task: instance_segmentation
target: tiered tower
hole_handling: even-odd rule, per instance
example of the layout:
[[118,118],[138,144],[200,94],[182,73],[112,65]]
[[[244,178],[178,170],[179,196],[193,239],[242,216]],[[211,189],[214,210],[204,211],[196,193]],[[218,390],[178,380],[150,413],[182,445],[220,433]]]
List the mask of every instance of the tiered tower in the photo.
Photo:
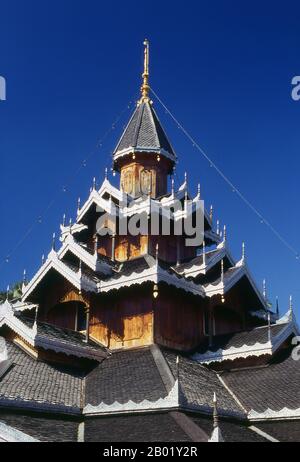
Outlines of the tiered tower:
[[[23,287],[22,303],[38,305],[37,319],[58,326],[85,333],[87,341],[91,339],[111,349],[139,347],[156,343],[180,350],[191,350],[203,344],[212,345],[216,335],[244,330],[267,322],[268,302],[253,280],[246,265],[244,246],[242,258],[236,262],[228,249],[226,230],[221,234],[219,226],[215,229],[211,213],[204,212],[204,242],[198,247],[187,247],[184,234],[177,236],[174,231],[175,214],[172,215],[171,235],[151,235],[151,211],[154,206],[161,215],[164,206],[172,207],[176,202],[182,203],[183,209],[188,200],[196,211],[201,205],[200,188],[194,198],[189,191],[187,177],[179,189],[175,191],[174,182],[168,192],[168,176],[172,175],[177,157],[159,120],[149,96],[149,42],[145,41],[145,61],[140,99],[131,118],[118,143],[113,155],[113,169],[120,173],[120,189],[114,187],[106,177],[99,190],[94,186],[86,202],[78,210],[76,222],[68,226],[61,226],[61,248],[57,251],[53,249],[33,279]],[[120,215],[133,216],[138,213],[146,215],[149,226],[148,231],[134,236],[120,233]],[[99,231],[99,218],[106,217],[100,228],[108,231],[105,235]]]

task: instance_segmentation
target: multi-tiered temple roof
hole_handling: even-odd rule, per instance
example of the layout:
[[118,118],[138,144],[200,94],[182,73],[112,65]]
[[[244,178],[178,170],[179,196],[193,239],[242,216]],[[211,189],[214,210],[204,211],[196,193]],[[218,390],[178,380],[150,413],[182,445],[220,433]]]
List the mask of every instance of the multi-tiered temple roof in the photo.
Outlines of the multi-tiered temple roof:
[[[145,64],[141,98],[113,153],[113,169],[120,174],[120,188],[114,186],[106,176],[100,189],[94,184],[87,200],[78,207],[75,223],[62,223],[59,248],[54,241],[51,251],[31,280],[24,281],[20,300],[7,300],[0,307],[0,441],[249,441],[253,442],[298,440],[300,436],[300,414],[299,369],[291,341],[299,333],[291,301],[288,313],[282,318],[272,310],[264,288],[262,292],[249,271],[243,245],[241,258],[236,260],[230,252],[227,233],[214,222],[212,212],[205,211],[199,188],[195,196],[190,193],[187,177],[177,190],[172,177],[177,158],[149,98],[149,43],[145,41]],[[187,216],[187,209],[194,218],[199,210],[203,211],[203,240],[195,246],[186,245],[186,233],[178,234],[174,231],[178,222]],[[136,235],[121,233],[121,218],[146,217],[147,228]],[[170,235],[150,233],[154,210],[161,221],[164,216],[170,210]]]

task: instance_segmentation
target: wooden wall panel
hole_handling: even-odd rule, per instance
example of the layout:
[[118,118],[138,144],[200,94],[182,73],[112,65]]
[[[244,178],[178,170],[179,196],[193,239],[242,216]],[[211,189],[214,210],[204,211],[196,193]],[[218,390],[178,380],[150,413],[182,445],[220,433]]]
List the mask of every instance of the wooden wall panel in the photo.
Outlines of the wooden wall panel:
[[94,338],[106,346],[112,349],[137,347],[141,346],[150,345],[153,341],[153,323],[152,302],[151,298],[141,291],[140,288],[132,288],[127,290],[125,289],[120,292],[116,292],[108,296],[95,297],[91,305],[90,332],[91,337]]
[[203,321],[204,305],[199,298],[192,297],[175,289],[166,288],[160,291],[159,299],[157,299],[155,311],[154,310],[155,322],[154,337],[156,342],[162,345],[172,348],[176,348],[182,350],[189,350],[197,346],[203,340],[204,336]]
[[67,302],[69,303],[64,303],[57,305],[48,311],[45,321],[51,324],[64,328],[75,330],[77,302]]

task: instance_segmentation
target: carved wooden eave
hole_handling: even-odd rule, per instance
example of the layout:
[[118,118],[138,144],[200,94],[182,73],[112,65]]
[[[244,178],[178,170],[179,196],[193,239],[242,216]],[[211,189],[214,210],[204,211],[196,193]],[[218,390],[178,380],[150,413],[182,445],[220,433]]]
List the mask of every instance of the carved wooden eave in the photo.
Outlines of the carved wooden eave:
[[74,240],[74,238],[70,233],[66,238],[61,248],[57,254],[59,259],[62,260],[67,253],[70,252],[75,256],[87,266],[94,271],[101,273],[105,275],[111,275],[113,271],[112,270],[111,266],[102,260],[100,260],[97,253],[92,254],[86,250]]
[[53,249],[49,254],[47,259],[33,278],[23,289],[22,301],[26,301],[38,285],[50,270],[54,269],[56,271],[76,288],[79,290],[84,290],[87,292],[97,292],[97,283],[83,274],[80,270],[76,272],[71,268],[59,259],[58,255]]
[[169,152],[162,148],[153,148],[147,147],[147,148],[136,146],[138,147],[129,147],[125,149],[118,151],[114,154],[114,160],[117,160],[126,156],[139,153],[141,154],[143,153],[161,155],[171,160],[172,162],[177,163],[177,159],[171,154]]
[[34,348],[41,348],[44,350],[50,350],[58,353],[62,353],[68,356],[75,356],[81,358],[85,358],[98,361],[101,360],[109,354],[99,348],[100,349],[87,349],[85,343],[82,347],[69,344],[68,342],[58,338],[54,339],[38,333],[38,330],[36,322],[30,327],[22,322],[14,313],[13,304],[12,306],[7,300],[4,304],[0,305],[0,328],[6,326],[29,345]]
[[38,307],[38,305],[36,304],[28,303],[20,301],[15,301],[17,302],[13,303],[13,308],[14,312],[19,312],[36,310]]
[[[196,352],[192,357],[192,359],[202,364],[210,364],[215,362],[234,361],[238,359],[243,359],[251,357],[258,357],[266,355],[269,356],[273,356],[287,339],[292,335],[299,335],[299,330],[295,324],[292,322],[283,327],[281,332],[274,336],[270,334],[268,341],[264,343],[257,342],[251,345],[244,344],[242,347],[232,347],[223,349],[219,349],[216,351],[211,351],[209,350],[202,354]],[[268,329],[268,327],[264,326],[255,329]]]
[[75,235],[75,234],[79,234],[83,231],[88,230],[88,226],[81,223],[74,223],[74,224],[67,226],[65,226],[61,225],[60,228],[61,234],[60,241],[63,242],[70,234]]
[[140,285],[149,282],[156,284],[163,282],[169,285],[201,297],[205,296],[202,286],[191,281],[187,281],[187,280],[169,272],[160,267],[158,262],[155,262],[152,266],[140,272],[134,272],[129,275],[121,275],[116,279],[111,279],[98,282],[98,292],[108,292],[114,290],[119,290],[126,287],[130,287],[136,285]]
[[115,215],[115,209],[116,209],[115,205],[112,200],[106,200],[101,196],[97,190],[93,189],[90,194],[88,199],[82,207],[78,212],[77,219],[77,223],[80,223],[83,219],[84,217],[93,205],[95,205],[98,209],[111,215]]
[[0,328],[5,325],[11,329],[15,333],[20,336],[23,340],[29,344],[29,345],[34,346],[34,342],[37,334],[37,326],[35,322],[32,328],[29,327],[22,322],[16,317],[14,313],[13,306],[6,300],[0,307]]
[[224,275],[222,280],[222,276],[217,282],[204,285],[206,296],[210,298],[216,295],[223,295],[227,293],[231,288],[239,282],[242,277],[246,276],[250,284],[253,289],[267,314],[269,311],[269,302],[263,295],[259,289],[254,281],[246,264],[244,260],[240,260],[236,265],[228,270]]
[[[216,265],[223,259],[227,257],[231,264],[236,265],[230,253],[225,245],[223,245],[217,249],[217,251],[213,250],[205,253],[205,257],[201,264],[195,264],[188,268],[184,268],[178,269],[175,265],[172,269],[177,273],[187,278],[188,277],[196,278],[200,275],[204,275]],[[211,253],[216,253],[212,258],[209,258]],[[208,264],[207,262],[208,259]]]
[[114,414],[131,413],[147,411],[153,411],[164,410],[177,409],[179,406],[179,383],[177,379],[172,388],[167,396],[159,399],[156,401],[150,401],[146,399],[140,402],[134,402],[131,400],[125,403],[120,403],[117,401],[112,404],[107,404],[102,402],[98,405],[94,406],[90,404],[86,405],[83,410],[83,414],[87,416],[90,415],[103,415]]
[[[120,210],[123,217],[129,217],[135,214],[147,213],[149,215],[152,209],[158,209],[163,216],[169,217],[169,213],[167,209],[173,207],[177,201],[183,200],[185,196],[185,190],[183,189],[178,191],[172,195],[157,200],[147,196],[133,200],[127,195],[111,185],[106,178],[99,191],[93,189],[88,199],[78,212],[77,219],[77,224],[78,226],[92,206],[95,205],[101,210],[113,216],[118,215]],[[210,224],[210,219],[207,211],[203,207],[203,201],[197,196],[192,200],[193,212],[200,208],[202,208],[206,219]],[[186,218],[187,214],[185,210],[170,214],[173,220],[178,221]],[[75,224],[70,227],[63,227],[62,231],[66,236],[69,230],[73,234],[80,231],[75,229]],[[215,242],[219,242],[220,238],[216,233],[210,232],[212,234],[209,237]],[[116,202],[121,204],[117,208],[111,198],[114,198]],[[109,194],[109,199],[104,199],[105,194]]]
[[[128,205],[122,206],[121,205],[119,209],[123,217],[128,217],[132,216],[136,214],[145,214],[150,215],[151,211],[156,211],[160,213],[160,215],[166,218],[171,218],[174,222],[178,222],[188,217],[188,210],[184,209],[176,211],[176,203],[178,200],[176,196],[169,198],[165,201],[162,199],[154,199],[149,196],[143,196],[129,202]],[[199,200],[195,201],[192,201],[191,205],[192,207],[192,213],[195,213],[199,209],[204,213],[204,202]],[[175,212],[173,211],[173,207],[175,208]],[[124,204],[128,204],[125,201]]]
[[[160,398],[156,401],[145,400],[137,402],[130,400],[124,403],[120,403],[117,401],[111,404],[101,402],[97,405],[87,404],[82,411],[85,416],[106,415],[116,415],[128,413],[158,412],[163,411],[168,411],[177,409],[181,409],[185,411],[192,411],[200,412],[207,415],[212,415],[212,409],[210,406],[201,404],[194,402],[187,402],[181,390],[180,383],[177,379],[167,396]],[[240,419],[245,417],[245,413],[219,409],[219,414],[223,416],[238,418]]]
[[123,193],[117,188],[112,185],[106,177],[100,188],[98,191],[99,196],[102,198],[107,194],[115,199],[116,201],[121,202],[123,199]]

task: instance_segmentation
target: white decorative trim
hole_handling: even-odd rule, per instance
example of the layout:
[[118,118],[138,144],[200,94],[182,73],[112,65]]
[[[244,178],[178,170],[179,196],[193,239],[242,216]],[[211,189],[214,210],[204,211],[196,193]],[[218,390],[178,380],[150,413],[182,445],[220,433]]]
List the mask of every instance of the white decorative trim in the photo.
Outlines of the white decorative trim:
[[8,326],[12,331],[19,335],[27,342],[31,345],[34,345],[34,340],[37,334],[37,326],[35,322],[32,328],[27,326],[18,319],[14,314],[12,306],[7,300],[4,304],[0,305],[0,328],[4,325]]
[[233,361],[237,359],[243,359],[252,356],[258,357],[264,355],[272,355],[272,346],[270,342],[263,344],[257,342],[251,346],[245,345],[242,347],[232,347],[226,350],[220,349],[215,352],[209,351],[203,354],[196,353],[191,358],[200,363],[209,364],[213,362],[222,362],[228,360]]
[[179,274],[183,274],[186,277],[191,277],[196,278],[201,274],[205,274],[218,263],[226,256],[234,266],[234,262],[230,254],[226,248],[222,247],[216,252],[215,250],[205,253],[206,260],[209,256],[213,252],[216,254],[210,259],[208,264],[205,263],[205,260],[201,265],[195,264],[190,268],[181,270],[177,270],[175,265],[172,269]]
[[[264,343],[257,342],[253,345],[248,345],[244,344],[242,347],[231,347],[227,349],[219,349],[214,352],[209,350],[203,354],[195,353],[191,358],[198,362],[201,363],[209,364],[213,362],[222,362],[228,360],[233,361],[237,359],[244,359],[250,357],[258,357],[264,355],[268,355],[272,356],[286,339],[293,333],[297,335],[298,331],[297,327],[292,323],[290,323],[279,333],[274,337],[271,330],[271,339]],[[268,325],[254,329],[268,329]]]
[[146,282],[151,282],[156,283],[158,282],[157,271],[157,264],[146,269],[141,272],[134,272],[127,276],[123,275],[116,279],[105,280],[98,283],[98,292],[108,292],[112,290],[117,290],[134,285],[140,285]]
[[259,290],[252,277],[246,264],[240,261],[231,269],[235,269],[232,274],[225,272],[224,281],[221,280],[216,284],[211,283],[205,286],[205,292],[207,296],[211,298],[216,295],[221,295],[227,293],[243,276],[247,277],[249,282],[259,299],[263,307],[268,311],[268,301],[264,297],[260,290]]
[[[14,315],[13,306],[8,302],[6,302],[2,305],[0,305],[0,328],[4,325],[8,327],[34,348],[37,347],[65,354],[69,356],[75,356],[81,358],[87,358],[95,360],[99,360],[107,356],[107,353],[101,350],[88,349],[84,346],[76,345],[70,345],[65,341],[57,339],[52,339],[42,334],[38,334],[37,325],[35,322],[32,328],[29,327],[20,320]],[[0,351],[0,364],[2,355]]]
[[83,289],[89,292],[97,292],[97,283],[92,280],[79,272],[74,271],[60,260],[56,252],[52,250],[49,255],[45,263],[41,267],[34,277],[30,282],[25,288],[23,295],[22,300],[25,301],[45,276],[51,269],[54,269],[79,290]]
[[[58,340],[51,339],[42,335],[38,335],[35,340],[34,346],[42,348],[45,350],[49,350],[54,351],[57,353],[62,353],[68,356],[73,356],[81,358],[86,358],[95,360],[99,361],[106,357],[107,357],[107,352],[100,350],[88,349],[83,346],[77,345],[71,345],[66,342]],[[84,339],[81,340],[84,342]]]
[[178,380],[176,380],[173,387],[167,396],[163,398],[161,398],[154,402],[150,401],[146,399],[138,403],[134,402],[131,400],[123,404],[117,401],[112,404],[107,404],[103,402],[96,406],[89,404],[84,407],[83,412],[84,415],[107,414],[129,412],[146,411],[162,409],[179,408],[179,385]]
[[8,359],[8,355],[6,343],[4,338],[0,337],[0,367],[2,362],[9,360]]
[[106,177],[97,193],[99,194],[102,199],[106,192],[107,193],[118,201],[122,201],[123,197],[123,193],[118,189],[111,184],[107,178]]
[[38,442],[40,441],[8,425],[1,421],[0,422],[0,442]]
[[204,286],[205,288],[205,292],[206,296],[210,298],[216,295],[222,295],[229,291],[246,273],[245,268],[243,267],[234,267],[235,271],[230,273],[226,272],[224,276],[223,282],[221,277],[217,284],[211,283]]
[[35,310],[39,307],[38,306],[37,304],[33,304],[20,301],[18,301],[12,304],[13,310],[15,312],[21,312],[29,310]]
[[251,410],[248,414],[248,419],[251,421],[275,420],[296,419],[300,418],[300,408],[294,409],[290,409],[286,407],[278,411],[273,410],[269,408],[263,412],[258,412],[254,410]]
[[80,245],[76,242],[70,233],[66,238],[63,245],[57,254],[59,259],[62,260],[68,251],[69,251],[85,264],[91,269],[96,272],[100,272],[106,275],[112,274],[112,270],[110,266],[106,263],[98,259],[97,253],[91,254]]
[[95,204],[98,208],[111,215],[115,212],[115,204],[111,201],[104,200],[99,194],[97,190],[92,190],[88,199],[82,207],[79,212],[77,218],[77,223],[80,223],[83,218],[90,208],[91,206]]
[[205,296],[205,292],[200,284],[197,284],[192,281],[188,281],[184,278],[181,278],[175,275],[176,274],[173,275],[164,270],[160,268],[159,267],[158,282],[165,282],[170,285],[174,286],[187,292],[191,293],[195,295],[199,295],[204,298]]
[[160,148],[150,148],[140,147],[136,146],[138,147],[131,147],[118,151],[115,152],[113,156],[115,162],[118,159],[131,154],[138,153],[152,153],[162,155],[171,160],[177,163],[177,158],[173,155],[164,149]]
[[63,242],[68,235],[71,234],[77,234],[82,232],[83,231],[88,229],[88,226],[80,223],[74,223],[73,225],[69,226],[65,226],[61,225],[60,227],[61,233],[60,241]]
[[171,274],[159,267],[157,261],[154,265],[141,272],[134,272],[128,276],[124,275],[115,280],[100,281],[98,284],[98,292],[107,292],[113,290],[117,290],[135,285],[140,285],[146,282],[152,282],[156,284],[160,282],[164,282],[172,286],[174,286],[187,292],[204,297],[204,292],[202,286],[195,283],[179,277],[174,274]]

